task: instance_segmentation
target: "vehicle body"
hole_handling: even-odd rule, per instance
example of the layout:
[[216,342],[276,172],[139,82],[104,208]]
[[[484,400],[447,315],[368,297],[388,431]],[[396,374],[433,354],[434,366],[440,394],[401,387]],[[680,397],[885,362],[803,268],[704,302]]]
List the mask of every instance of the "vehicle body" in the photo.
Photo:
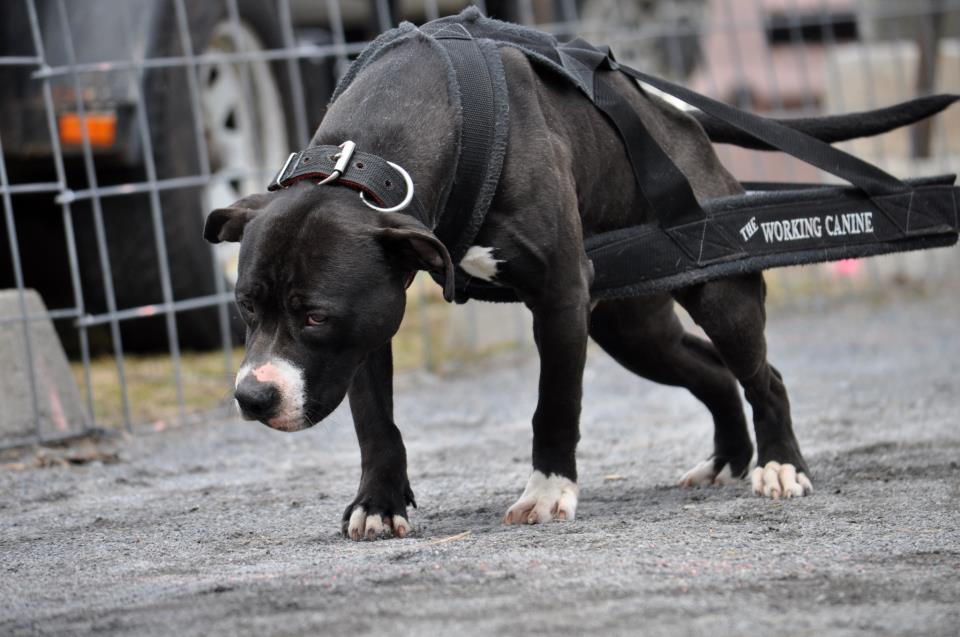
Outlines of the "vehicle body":
[[[423,19],[425,3],[339,1],[340,15],[328,15],[323,2],[259,0],[222,0],[198,3],[175,0],[32,0],[0,4],[0,111],[1,152],[16,201],[14,219],[25,286],[37,288],[52,309],[81,305],[90,325],[95,351],[111,343],[105,327],[124,311],[145,319],[121,324],[124,350],[164,349],[174,337],[182,347],[204,349],[222,344],[223,305],[235,276],[235,251],[210,249],[199,236],[204,213],[263,186],[292,147],[304,144],[320,121],[339,72],[346,66],[350,42],[369,40],[396,19]],[[16,284],[8,248],[9,230],[0,223],[0,289]],[[63,320],[57,327],[69,350],[76,351],[75,326]],[[466,1],[434,2],[445,13],[460,10]],[[174,307],[177,329],[164,328],[161,316]],[[59,212],[64,203],[70,207],[64,218]]]

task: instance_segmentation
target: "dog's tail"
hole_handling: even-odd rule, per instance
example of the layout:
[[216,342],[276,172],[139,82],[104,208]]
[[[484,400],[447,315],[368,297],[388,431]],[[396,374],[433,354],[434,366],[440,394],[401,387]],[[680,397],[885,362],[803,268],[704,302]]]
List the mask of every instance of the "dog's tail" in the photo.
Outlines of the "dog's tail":
[[[876,110],[833,116],[787,119],[774,119],[780,124],[805,133],[822,141],[830,143],[875,135],[917,122],[940,112],[959,99],[960,95],[940,94],[920,98]],[[723,121],[699,111],[693,111],[693,115],[702,125],[711,141],[760,150],[772,150],[776,149]]]

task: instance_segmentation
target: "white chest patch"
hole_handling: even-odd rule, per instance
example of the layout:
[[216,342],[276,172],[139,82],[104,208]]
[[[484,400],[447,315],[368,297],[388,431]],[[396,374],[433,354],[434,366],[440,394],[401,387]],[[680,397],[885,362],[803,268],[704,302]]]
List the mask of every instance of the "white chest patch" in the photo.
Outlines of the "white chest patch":
[[472,276],[478,278],[488,281],[492,281],[497,272],[497,264],[504,261],[493,258],[494,247],[471,246],[466,252],[459,265],[466,272]]

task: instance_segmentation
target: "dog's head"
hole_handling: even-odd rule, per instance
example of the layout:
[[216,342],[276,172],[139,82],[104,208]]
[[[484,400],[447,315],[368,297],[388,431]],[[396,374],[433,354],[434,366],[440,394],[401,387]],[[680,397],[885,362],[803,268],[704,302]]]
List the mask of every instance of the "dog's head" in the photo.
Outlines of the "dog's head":
[[203,235],[209,242],[241,241],[236,302],[246,326],[246,354],[236,380],[235,398],[243,416],[282,431],[295,431],[312,426],[333,411],[345,396],[356,370],[367,355],[385,345],[397,331],[404,313],[406,289],[418,269],[434,272],[442,282],[447,300],[453,295],[453,266],[446,248],[424,225],[406,214],[374,212],[362,204],[353,190],[337,187],[320,187],[303,182],[276,193],[247,196],[228,207],[212,211],[207,219]]

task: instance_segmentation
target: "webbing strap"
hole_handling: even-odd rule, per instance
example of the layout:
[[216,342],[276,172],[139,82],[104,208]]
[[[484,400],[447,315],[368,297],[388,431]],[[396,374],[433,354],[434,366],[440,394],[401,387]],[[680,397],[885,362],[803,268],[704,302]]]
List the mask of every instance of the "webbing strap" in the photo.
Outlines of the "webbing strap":
[[621,135],[638,187],[654,215],[665,227],[704,219],[706,215],[701,208],[687,179],[648,131],[630,102],[609,80],[610,69],[615,65],[608,49],[595,47],[579,37],[557,48],[565,68],[579,77],[591,100],[608,118]]
[[452,187],[446,204],[434,232],[447,247],[454,262],[459,263],[475,237],[489,208],[500,175],[506,142],[506,118],[507,98],[505,91],[504,75],[498,49],[493,41],[475,38],[459,23],[431,24],[422,28],[444,47],[451,61],[459,85],[462,120],[460,130],[460,150]]
[[847,181],[872,197],[909,192],[910,186],[879,168],[850,154],[797,130],[788,127],[774,120],[745,112],[676,84],[623,65],[618,65],[621,72],[674,96],[706,113],[731,125],[749,135],[824,171]]
[[677,84],[644,73],[615,61],[610,54],[579,38],[559,47],[568,69],[567,59],[571,58],[594,71],[593,86],[595,104],[608,115],[622,135],[640,188],[663,226],[668,228],[706,217],[692,196],[692,191],[685,177],[656,143],[626,99],[607,80],[608,72],[618,71],[676,97],[708,114],[769,145],[851,183],[871,197],[910,192],[909,186],[879,168],[815,138],[770,119],[745,112],[697,93]]
[[631,104],[607,79],[607,75],[615,71],[603,71],[594,76],[594,90],[595,104],[610,118],[622,137],[637,183],[653,214],[667,226],[683,224],[703,219],[706,215],[701,208],[686,177],[647,130]]

